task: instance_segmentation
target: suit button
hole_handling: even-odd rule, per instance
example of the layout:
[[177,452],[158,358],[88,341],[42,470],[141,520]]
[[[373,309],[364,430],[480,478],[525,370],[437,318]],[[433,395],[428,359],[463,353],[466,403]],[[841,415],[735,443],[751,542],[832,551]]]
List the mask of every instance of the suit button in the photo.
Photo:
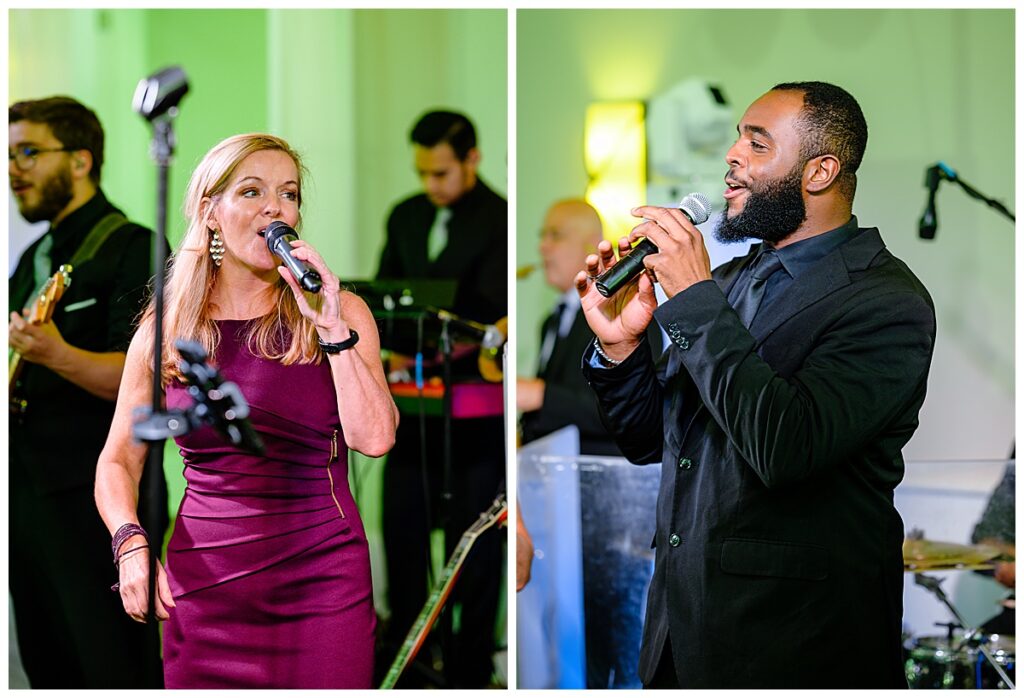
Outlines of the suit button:
[[678,461],[678,467],[685,470],[689,470],[693,468],[693,462],[688,458],[684,457],[680,457]]
[[683,350],[688,350],[690,347],[690,343],[688,339],[684,337],[679,337],[677,343],[677,345]]
[[673,547],[677,547],[681,544],[681,540],[680,536],[676,534],[672,534],[669,538],[669,544]]

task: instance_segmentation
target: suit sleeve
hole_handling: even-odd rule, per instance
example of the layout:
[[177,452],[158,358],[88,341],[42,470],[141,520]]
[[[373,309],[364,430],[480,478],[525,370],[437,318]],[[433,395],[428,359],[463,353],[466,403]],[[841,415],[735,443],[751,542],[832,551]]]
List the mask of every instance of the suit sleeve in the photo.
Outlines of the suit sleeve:
[[663,425],[663,388],[657,376],[648,341],[644,340],[636,350],[619,365],[609,368],[595,368],[590,364],[595,352],[592,342],[583,355],[582,368],[585,377],[597,396],[602,420],[618,446],[628,460],[638,464],[661,462],[664,438]]
[[926,298],[911,288],[900,287],[860,294],[844,307],[810,351],[798,372],[785,379],[755,352],[755,341],[713,281],[704,281],[678,294],[655,312],[661,323],[675,322],[689,346],[678,354],[714,419],[766,486],[773,487],[801,481],[862,451],[891,426],[910,414],[923,397],[934,337],[934,313]]
[[475,273],[475,285],[472,291],[477,295],[472,304],[473,310],[469,316],[482,322],[493,322],[508,315],[508,241],[507,204],[500,199],[486,220],[487,236],[490,241]]

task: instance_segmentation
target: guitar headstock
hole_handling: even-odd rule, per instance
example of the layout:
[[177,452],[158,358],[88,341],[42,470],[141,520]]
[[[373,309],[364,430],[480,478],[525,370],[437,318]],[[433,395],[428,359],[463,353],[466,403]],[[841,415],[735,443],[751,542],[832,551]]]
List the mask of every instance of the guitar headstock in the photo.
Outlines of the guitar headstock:
[[481,514],[475,523],[466,531],[465,536],[474,539],[489,528],[506,520],[508,511],[506,496],[502,494],[494,501],[489,509]]
[[60,265],[59,270],[45,282],[30,308],[27,319],[30,324],[39,325],[48,322],[52,317],[55,307],[70,284],[71,265]]

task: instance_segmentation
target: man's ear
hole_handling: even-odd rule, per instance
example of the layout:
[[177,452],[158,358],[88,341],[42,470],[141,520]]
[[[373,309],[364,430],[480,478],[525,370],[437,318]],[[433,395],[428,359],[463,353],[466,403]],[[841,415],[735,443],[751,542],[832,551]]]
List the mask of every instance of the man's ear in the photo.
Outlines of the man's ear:
[[826,190],[837,179],[841,170],[841,165],[838,159],[833,155],[827,154],[810,159],[805,167],[806,189],[813,194]]
[[88,177],[91,172],[93,164],[93,157],[91,151],[82,149],[71,152],[72,171],[75,177],[80,179]]
[[469,150],[465,159],[465,163],[473,166],[474,167],[478,167],[481,159],[481,155],[479,150],[475,146]]

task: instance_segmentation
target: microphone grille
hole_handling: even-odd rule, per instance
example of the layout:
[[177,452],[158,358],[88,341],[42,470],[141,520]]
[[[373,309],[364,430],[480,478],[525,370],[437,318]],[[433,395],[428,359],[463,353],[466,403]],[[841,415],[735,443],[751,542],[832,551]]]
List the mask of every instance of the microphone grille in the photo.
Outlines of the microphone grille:
[[691,193],[684,197],[678,206],[691,220],[696,225],[702,224],[709,219],[712,208],[709,200],[703,193]]

